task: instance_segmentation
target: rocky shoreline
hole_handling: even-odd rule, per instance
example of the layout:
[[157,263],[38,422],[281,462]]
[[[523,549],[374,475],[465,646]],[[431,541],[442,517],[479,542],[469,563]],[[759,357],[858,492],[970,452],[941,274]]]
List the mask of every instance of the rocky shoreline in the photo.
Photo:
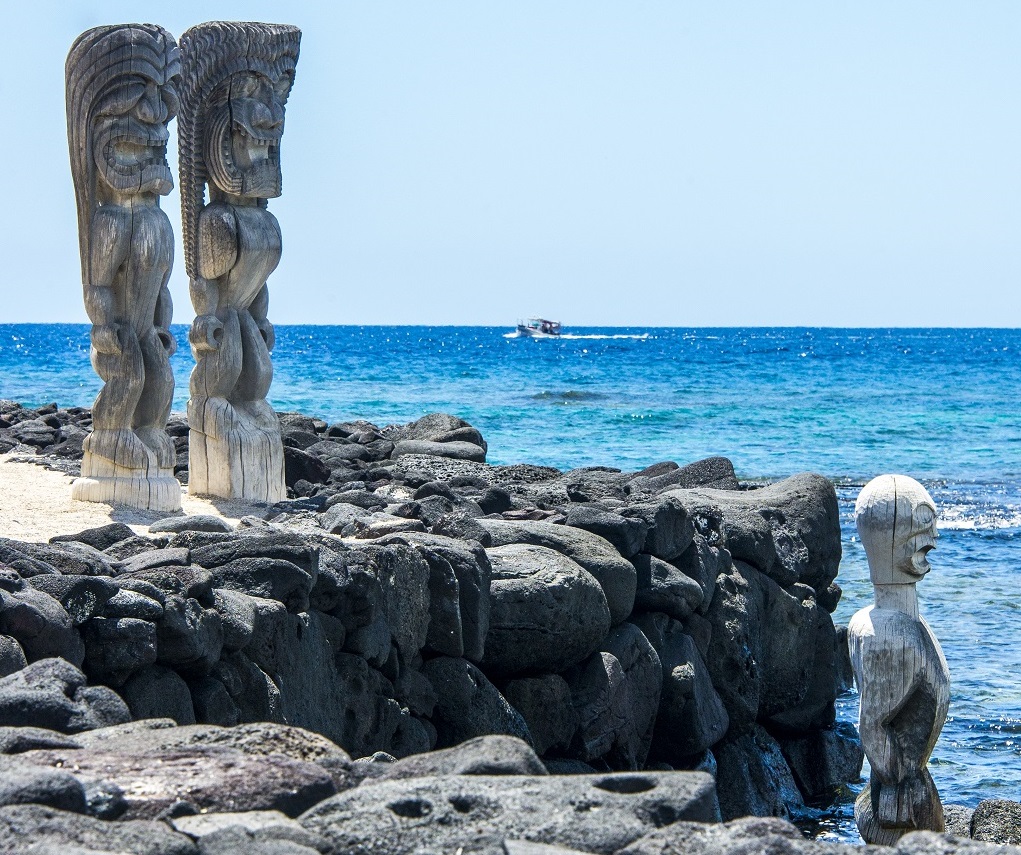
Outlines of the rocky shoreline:
[[[862,752],[854,728],[834,723],[834,700],[850,683],[844,636],[829,617],[839,601],[840,535],[835,491],[823,477],[804,473],[760,489],[742,489],[725,457],[683,466],[665,462],[633,474],[600,467],[564,472],[535,465],[489,466],[480,431],[452,415],[432,414],[408,425],[334,424],[299,414],[281,414],[289,499],[230,525],[214,515],[163,518],[142,536],[120,522],[31,544],[0,538],[0,834],[5,852],[50,851],[33,845],[83,852],[498,852],[538,855],[563,847],[584,852],[836,851],[841,846],[807,841],[787,820],[832,801],[861,772]],[[17,452],[73,475],[91,422],[88,409],[51,406],[32,410],[6,400],[0,403],[0,452]],[[1012,842],[1009,806],[987,822],[982,807],[973,817],[951,811],[954,831],[981,839],[996,822],[1000,843]],[[898,851],[978,851],[982,844],[916,833]],[[187,424],[175,416],[168,428],[178,450],[178,478],[187,481]]]

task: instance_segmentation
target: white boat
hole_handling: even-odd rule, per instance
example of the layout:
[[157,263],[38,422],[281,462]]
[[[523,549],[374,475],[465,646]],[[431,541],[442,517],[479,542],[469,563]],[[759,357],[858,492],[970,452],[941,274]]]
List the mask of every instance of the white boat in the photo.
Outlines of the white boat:
[[561,323],[557,321],[553,321],[541,318],[530,318],[523,320],[518,320],[515,337],[547,338],[555,338],[561,336]]

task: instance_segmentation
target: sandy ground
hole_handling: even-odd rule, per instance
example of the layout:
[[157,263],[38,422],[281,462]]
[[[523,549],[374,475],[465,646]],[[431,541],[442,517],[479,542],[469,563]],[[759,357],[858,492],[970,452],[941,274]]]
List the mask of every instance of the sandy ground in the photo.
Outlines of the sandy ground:
[[[115,521],[124,523],[140,534],[147,534],[150,523],[165,517],[178,515],[72,500],[70,487],[73,479],[63,474],[23,460],[24,455],[0,454],[0,536],[28,542],[44,542],[56,535],[69,534]],[[266,509],[247,505],[192,497],[182,488],[182,514],[207,514],[219,516],[233,523],[250,513],[262,516]]]

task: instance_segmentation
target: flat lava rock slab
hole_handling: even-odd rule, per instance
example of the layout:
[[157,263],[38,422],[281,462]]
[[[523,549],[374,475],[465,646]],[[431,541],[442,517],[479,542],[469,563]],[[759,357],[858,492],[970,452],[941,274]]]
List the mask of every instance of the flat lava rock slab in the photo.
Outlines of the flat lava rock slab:
[[123,793],[127,806],[122,819],[153,819],[176,802],[188,802],[201,812],[276,810],[293,817],[336,792],[330,773],[318,765],[288,758],[282,755],[254,756],[226,748],[184,747],[136,754],[92,748],[69,750],[35,750],[22,753],[11,759],[20,765],[29,764],[68,771],[85,784],[102,781],[115,784]]
[[594,853],[612,853],[659,827],[679,820],[719,822],[719,810],[712,776],[697,772],[645,772],[567,776],[438,776],[365,784],[324,801],[298,818],[305,828],[328,840],[335,855],[410,855],[423,852],[504,853],[503,840],[514,839],[571,847]]

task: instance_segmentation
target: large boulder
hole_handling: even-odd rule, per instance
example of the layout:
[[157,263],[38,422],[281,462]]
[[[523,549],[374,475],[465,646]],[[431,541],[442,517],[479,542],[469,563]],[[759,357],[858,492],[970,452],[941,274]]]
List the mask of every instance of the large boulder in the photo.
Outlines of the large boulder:
[[86,544],[73,541],[44,544],[16,541],[0,537],[0,562],[14,568],[25,577],[47,572],[56,572],[75,575],[101,575],[110,576],[115,573],[108,556]]
[[425,664],[423,672],[432,685],[438,699],[432,720],[438,735],[437,746],[449,747],[479,736],[494,734],[504,734],[517,737],[531,744],[531,738],[527,725],[519,712],[513,708],[478,668],[466,660],[447,657],[436,657]]
[[355,546],[345,544],[334,538],[324,537],[321,542],[320,571],[310,599],[312,609],[324,612],[340,621],[347,634],[344,649],[362,656],[373,665],[380,666],[389,658],[391,645],[395,645],[403,662],[410,662],[425,645],[430,621],[430,566],[414,547],[398,542],[381,545],[374,543]]
[[219,658],[223,647],[223,630],[220,615],[215,609],[205,609],[195,598],[173,595],[165,598],[163,617],[156,626],[157,646],[156,662],[187,673],[203,676],[207,674]]
[[487,735],[474,738],[449,748],[409,756],[387,766],[377,780],[389,780],[440,775],[547,775],[547,771],[533,749],[522,739],[506,735]]
[[20,804],[38,804],[76,813],[86,813],[88,809],[85,790],[81,782],[67,771],[55,768],[40,768],[30,763],[23,762],[20,757],[0,759],[0,806]]
[[609,629],[610,617],[603,591],[594,578],[575,562],[558,552],[539,546],[514,544],[492,548],[486,552],[493,570],[490,591],[490,624],[482,666],[489,672],[504,675],[549,671],[558,672],[577,663],[594,651]]
[[[698,582],[675,565],[649,554],[642,553],[631,559],[637,571],[637,586],[635,604],[636,610],[665,613],[681,621],[701,607],[704,599],[704,592]],[[695,548],[693,543],[688,549]]]
[[350,756],[339,746],[320,734],[287,724],[266,722],[247,723],[231,727],[208,725],[174,726],[174,722],[166,719],[151,719],[132,722],[90,731],[73,737],[77,745],[83,747],[124,754],[139,754],[148,751],[165,752],[186,749],[214,747],[235,750],[252,757],[279,755],[304,762],[320,762],[326,760],[350,761]]
[[836,493],[832,483],[822,476],[804,472],[758,490],[740,491],[698,489],[669,491],[662,496],[675,498],[691,510],[708,505],[719,509],[723,519],[724,544],[735,558],[747,562],[783,586],[801,581],[820,592],[825,591],[836,576],[841,554],[839,517]]
[[390,425],[383,429],[382,435],[394,442],[405,440],[422,440],[442,443],[460,441],[469,442],[481,446],[486,446],[481,433],[464,420],[452,415],[443,413],[430,413],[414,421],[404,425]]
[[609,610],[611,625],[615,625],[628,617],[633,609],[636,589],[636,574],[634,566],[628,561],[604,538],[586,531],[568,526],[528,520],[510,521],[484,518],[477,521],[490,533],[494,547],[515,544],[528,544],[553,549],[568,557],[592,574],[603,590]]
[[158,665],[152,665],[140,670],[129,679],[120,691],[131,712],[132,717],[136,719],[170,718],[180,725],[194,724],[196,720],[190,691],[185,680],[172,670]]
[[1002,799],[988,799],[980,802],[973,815],[971,824],[972,836],[975,840],[999,844],[1021,846],[1021,803]]
[[316,545],[297,535],[277,530],[254,529],[247,533],[241,532],[234,534],[184,532],[172,541],[172,546],[187,546],[191,548],[190,558],[193,564],[211,570],[245,558],[267,558],[289,561],[315,579],[320,554]]
[[392,457],[397,458],[409,455],[425,455],[449,458],[456,460],[484,463],[486,459],[486,450],[474,443],[458,441],[440,442],[421,440],[401,440],[396,442]]
[[72,623],[77,626],[82,624],[94,616],[101,613],[104,605],[118,592],[118,588],[110,579],[100,576],[64,575],[41,574],[30,578],[29,585],[48,594],[59,602],[72,619]]
[[[286,613],[281,607],[279,611],[269,611],[259,616],[252,643],[244,651],[280,690],[279,700],[283,717],[290,723],[322,734],[357,757],[380,750],[388,750],[399,722],[400,707],[395,699],[393,684],[360,656],[342,651],[344,633],[339,621],[316,611],[295,615]],[[254,686],[266,692],[266,683],[250,677]]]
[[134,537],[134,532],[129,526],[121,522],[113,522],[105,525],[88,529],[72,534],[54,536],[49,539],[50,544],[73,542],[82,543],[99,550],[103,551],[124,540]]
[[510,680],[503,686],[503,694],[510,704],[521,713],[527,724],[537,753],[544,756],[551,751],[562,754],[568,751],[579,726],[579,715],[574,706],[570,687],[564,678],[557,674],[545,674],[537,676]]
[[729,717],[692,638],[685,633],[683,625],[664,614],[649,614],[637,618],[636,623],[658,654],[662,668],[662,694],[657,714],[651,752],[656,759],[681,767],[723,738],[729,726]]
[[216,747],[195,747],[127,753],[102,747],[84,747],[72,750],[35,750],[18,755],[17,762],[44,768],[62,768],[70,770],[85,785],[102,782],[120,787],[125,801],[124,819],[154,819],[177,802],[186,802],[203,812],[223,810],[279,810],[290,816],[295,816],[337,791],[328,772],[316,764],[298,761],[278,754],[254,757],[233,749]]
[[295,563],[286,559],[266,557],[242,557],[215,567],[210,572],[213,585],[218,588],[237,591],[248,595],[278,600],[283,603],[289,611],[296,613],[309,610],[309,596],[313,583],[313,577]]
[[75,665],[81,665],[84,658],[84,645],[71,617],[61,604],[50,595],[24,584],[21,588],[11,591],[0,589],[0,632],[16,639],[29,662],[52,657],[61,657]]
[[641,550],[665,561],[669,561],[679,557],[690,545],[695,532],[694,521],[686,505],[676,498],[666,495],[649,501],[643,500],[633,504],[624,509],[623,514],[645,523],[646,536]]
[[611,543],[624,558],[630,559],[640,551],[645,541],[648,530],[648,526],[643,519],[626,517],[610,512],[592,504],[573,504],[568,507],[566,525],[580,528],[602,537]]
[[829,726],[835,719],[834,701],[838,692],[835,631],[829,614],[818,606],[813,588],[798,582],[787,589],[743,561],[734,561],[729,570],[717,577],[717,588],[706,616],[712,628],[706,662],[716,688],[728,710],[732,727],[743,728],[758,720],[784,733],[803,733]]
[[767,622],[763,635],[763,652],[765,667],[760,719],[777,733],[794,734],[809,733],[828,728],[836,721],[835,701],[841,690],[836,632],[830,614],[818,604],[811,588],[798,583],[785,592],[771,580],[763,578],[764,610]]
[[789,738],[780,738],[778,742],[806,802],[818,805],[831,803],[844,785],[859,780],[864,760],[864,753],[860,737],[854,726],[848,722],[841,722],[829,729],[816,731],[804,736]]
[[761,635],[763,623],[762,595],[757,582],[759,574],[740,562],[735,562],[726,573],[721,573],[716,581],[716,589],[706,617],[711,630],[704,660],[715,688],[726,707],[732,727],[747,728],[757,720],[762,689],[762,668]]
[[409,855],[416,852],[454,852],[460,849],[488,855],[503,855],[503,841],[508,838],[575,847],[584,851],[611,854],[659,826],[680,820],[714,822],[719,816],[711,777],[703,773],[645,773],[637,774],[558,776],[442,776],[383,782],[346,791],[316,806],[298,819],[305,828],[328,839],[332,852],[350,855]]
[[198,850],[188,836],[175,832],[165,822],[146,820],[128,820],[121,822],[111,822],[39,805],[14,805],[0,808],[0,849],[9,855],[41,855],[47,853],[61,852],[70,855],[90,855],[94,853],[131,853],[135,855],[198,855]]
[[299,481],[303,481],[314,484],[322,484],[327,482],[331,474],[331,468],[328,463],[316,456],[300,449],[291,447],[284,447],[285,481],[288,487],[294,487]]
[[616,769],[637,769],[643,767],[651,744],[662,685],[662,666],[657,653],[641,631],[633,624],[625,622],[617,627],[586,662],[570,671],[567,676],[579,722],[572,749],[574,756],[586,762],[600,759]]
[[717,763],[717,791],[723,820],[730,820],[745,816],[773,816],[789,818],[792,810],[803,808],[804,801],[778,744],[762,727],[754,726],[749,732],[738,735],[732,734],[712,749]]
[[619,851],[616,855],[738,855],[752,855],[756,853],[769,853],[773,855],[862,855],[862,847],[830,842],[818,842],[806,839],[801,831],[791,823],[777,818],[751,816],[720,824],[696,823],[684,821],[671,824],[653,831]]
[[664,467],[664,471],[648,470],[638,473],[628,482],[627,489],[630,494],[653,494],[672,489],[701,487],[722,490],[738,490],[740,486],[731,461],[725,457],[715,456],[681,467]]
[[233,531],[232,526],[223,518],[210,514],[194,514],[169,517],[157,521],[151,524],[149,528],[150,533],[170,533],[174,534],[186,531],[219,532],[228,533]]
[[70,663],[60,658],[38,660],[19,671],[0,680],[0,725],[41,727],[65,733],[77,733],[130,720],[130,712],[119,696],[110,689],[103,686],[87,686],[85,675]]
[[381,539],[380,544],[402,543],[412,547],[423,557],[429,568],[429,620],[425,647],[436,653],[478,661],[483,657],[490,621],[490,592],[492,569],[488,555],[480,545],[434,534],[418,533],[401,533]]
[[157,633],[155,625],[148,621],[131,618],[106,618],[96,617],[84,625],[83,631],[86,647],[84,669],[94,681],[114,686],[122,686],[131,675],[157,661]]

